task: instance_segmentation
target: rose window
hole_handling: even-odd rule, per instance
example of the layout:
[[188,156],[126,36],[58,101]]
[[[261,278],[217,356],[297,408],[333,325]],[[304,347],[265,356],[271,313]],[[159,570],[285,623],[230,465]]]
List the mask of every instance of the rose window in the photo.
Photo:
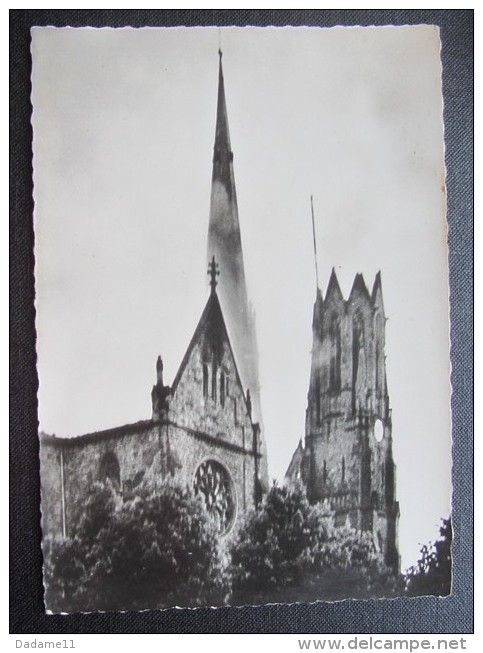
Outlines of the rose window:
[[228,531],[233,521],[235,510],[235,506],[232,483],[227,471],[219,462],[209,460],[202,463],[197,469],[194,480],[194,488],[195,494],[201,496],[208,512],[216,524],[221,533]]

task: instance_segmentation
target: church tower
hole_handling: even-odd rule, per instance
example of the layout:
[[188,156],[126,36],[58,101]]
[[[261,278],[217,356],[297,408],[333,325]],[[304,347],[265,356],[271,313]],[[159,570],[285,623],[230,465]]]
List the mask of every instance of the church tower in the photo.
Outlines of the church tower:
[[392,429],[391,412],[386,380],[385,357],[385,317],[380,272],[376,276],[371,294],[368,290],[361,274],[356,275],[348,300],[344,300],[334,269],[329,280],[325,300],[318,288],[313,315],[313,346],[305,431],[305,447],[298,446],[287,475],[290,479],[300,476],[306,485],[309,498],[312,502],[328,500],[336,515],[336,524],[342,525],[346,523],[359,530],[370,531],[387,565],[398,571],[397,528],[399,509],[395,496],[395,466],[392,453]]
[[[219,73],[217,111],[213,164],[210,211],[207,251],[208,263],[214,255],[223,273],[220,278],[218,292],[243,385],[250,392],[252,405],[253,419],[262,425],[257,345],[254,313],[248,298],[245,275],[236,193],[232,151],[229,132],[222,63],[222,53],[220,49],[219,54]],[[268,474],[266,445],[263,437],[261,445],[262,457],[260,475],[263,486],[268,486]]]

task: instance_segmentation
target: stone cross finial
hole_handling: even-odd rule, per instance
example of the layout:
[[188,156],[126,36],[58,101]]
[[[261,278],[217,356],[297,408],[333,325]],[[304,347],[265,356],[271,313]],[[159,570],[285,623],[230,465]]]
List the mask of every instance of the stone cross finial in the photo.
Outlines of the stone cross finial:
[[217,283],[216,277],[220,274],[219,270],[219,266],[215,259],[214,254],[210,263],[209,263],[207,275],[208,273],[211,277],[210,281],[211,291],[214,294]]

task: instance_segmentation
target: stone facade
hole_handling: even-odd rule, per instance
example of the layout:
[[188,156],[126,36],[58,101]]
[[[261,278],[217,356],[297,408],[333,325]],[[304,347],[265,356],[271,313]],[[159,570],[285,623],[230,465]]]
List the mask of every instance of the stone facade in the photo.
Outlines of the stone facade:
[[380,274],[376,278],[371,295],[367,289],[362,276],[357,274],[348,301],[344,300],[334,270],[324,300],[319,289],[314,307],[312,360],[306,416],[305,445],[299,443],[286,474],[288,483],[299,477],[306,485],[311,502],[328,500],[336,514],[336,525],[347,523],[357,529],[372,532],[386,563],[393,568],[399,568],[399,557],[397,547],[397,527],[399,508],[395,498],[395,468],[392,452],[392,423],[385,369],[385,320]]
[[235,527],[241,515],[255,506],[260,498],[259,470],[261,457],[259,427],[251,421],[250,395],[244,393],[227,333],[217,295],[214,288],[171,388],[163,384],[162,359],[157,361],[157,382],[152,391],[153,414],[150,420],[73,438],[58,438],[46,435],[41,436],[42,520],[44,534],[69,534],[80,516],[92,482],[109,478],[124,493],[130,493],[142,482],[155,487],[160,481],[171,477],[201,494],[223,533]]

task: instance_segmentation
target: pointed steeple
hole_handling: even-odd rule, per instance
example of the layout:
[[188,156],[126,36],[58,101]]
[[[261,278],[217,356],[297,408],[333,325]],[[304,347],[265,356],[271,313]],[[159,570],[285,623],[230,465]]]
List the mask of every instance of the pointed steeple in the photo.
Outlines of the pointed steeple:
[[213,160],[212,183],[207,256],[208,262],[215,256],[223,273],[223,280],[220,286],[220,293],[223,300],[224,288],[228,287],[230,294],[235,292],[237,303],[248,304],[238,212],[233,161],[229,131],[222,62],[222,54],[220,49],[219,54],[219,69],[217,111]]
[[[244,267],[233,163],[233,153],[231,148],[221,50],[219,51],[218,92],[210,210],[207,252],[207,262],[211,261],[214,255],[221,273],[217,288],[217,294],[224,313],[227,329],[238,367],[243,387],[250,390],[253,410],[253,421],[262,423],[257,345],[254,314],[248,299]],[[262,438],[261,478],[263,485],[268,486],[268,474],[265,438]]]

